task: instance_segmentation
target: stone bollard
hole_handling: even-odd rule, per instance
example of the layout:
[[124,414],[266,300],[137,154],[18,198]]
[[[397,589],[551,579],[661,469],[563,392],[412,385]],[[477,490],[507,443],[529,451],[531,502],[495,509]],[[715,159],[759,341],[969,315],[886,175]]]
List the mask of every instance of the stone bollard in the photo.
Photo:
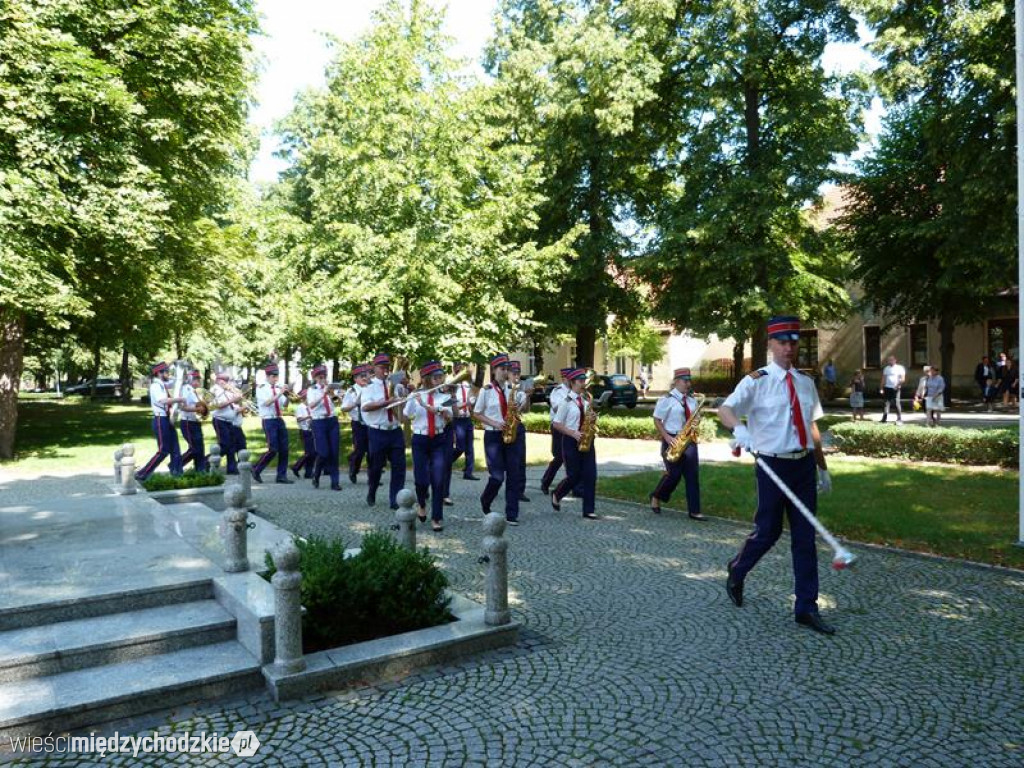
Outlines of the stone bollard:
[[280,544],[272,554],[276,570],[271,580],[274,590],[275,632],[275,656],[274,665],[281,673],[295,673],[307,668],[302,651],[301,584],[301,575],[299,571],[300,553],[293,541],[289,540]]
[[393,528],[398,531],[398,539],[402,546],[412,552],[416,552],[416,529],[414,521],[418,518],[413,508],[415,501],[415,496],[409,489],[401,489],[395,497],[399,508],[395,513],[397,523]]
[[220,473],[221,469],[221,459],[222,461],[221,450],[219,444],[213,443],[210,448],[208,459],[211,472]]
[[226,559],[224,570],[230,573],[247,571],[249,567],[247,551],[248,512],[245,506],[244,490],[238,484],[232,484],[225,489],[224,494],[226,508],[222,516],[222,531],[225,547]]
[[504,515],[495,511],[486,515],[483,522],[485,536],[483,540],[485,554],[479,560],[488,564],[485,580],[486,605],[485,612],[485,624],[492,626],[497,626],[510,623],[511,616],[508,604],[508,579],[507,554],[508,542],[502,537],[507,524]]
[[250,509],[252,505],[252,466],[250,462],[250,453],[244,449],[238,452],[237,463],[239,479],[242,488],[245,493],[245,506]]
[[133,495],[137,493],[137,487],[135,475],[135,470],[134,445],[129,443],[122,446],[121,473],[121,486],[119,491],[120,495]]
[[121,463],[124,455],[123,448],[119,448],[114,453],[114,460],[113,464],[114,474],[114,483],[118,486],[122,485]]

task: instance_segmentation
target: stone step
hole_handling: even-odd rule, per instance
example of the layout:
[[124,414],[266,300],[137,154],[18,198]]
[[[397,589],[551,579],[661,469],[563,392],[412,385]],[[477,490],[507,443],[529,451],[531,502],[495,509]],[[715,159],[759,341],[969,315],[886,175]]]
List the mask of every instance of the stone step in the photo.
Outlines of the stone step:
[[134,589],[125,589],[35,603],[29,603],[0,608],[0,631],[19,629],[156,607],[205,600],[213,597],[213,586],[210,577],[188,582],[182,582],[166,585],[151,585]]
[[0,633],[0,683],[51,675],[163,653],[185,648],[233,640],[236,635],[236,619],[214,600],[210,599],[12,630]]
[[0,731],[13,735],[60,733],[114,719],[119,719],[188,702],[258,689],[263,685],[260,665],[239,643],[232,641],[173,651],[168,653],[30,679],[0,684]]

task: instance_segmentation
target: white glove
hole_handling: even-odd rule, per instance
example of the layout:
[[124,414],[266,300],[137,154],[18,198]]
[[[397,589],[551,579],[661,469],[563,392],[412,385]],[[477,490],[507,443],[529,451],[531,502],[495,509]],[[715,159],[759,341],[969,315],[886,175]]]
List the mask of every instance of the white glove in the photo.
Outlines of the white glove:
[[734,447],[749,450],[751,447],[751,437],[748,428],[742,423],[736,426],[733,431],[733,441]]
[[818,468],[817,473],[818,478],[817,487],[818,492],[821,496],[832,492],[832,484],[829,472],[824,469]]

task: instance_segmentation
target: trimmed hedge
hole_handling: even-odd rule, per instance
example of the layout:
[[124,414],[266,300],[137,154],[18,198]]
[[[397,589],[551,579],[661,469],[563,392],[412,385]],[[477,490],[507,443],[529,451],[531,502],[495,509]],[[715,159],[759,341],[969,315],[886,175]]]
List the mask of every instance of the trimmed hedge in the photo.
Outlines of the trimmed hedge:
[[1018,467],[1019,435],[1015,429],[994,429],[930,428],[914,426],[898,427],[894,425],[866,422],[851,422],[834,425],[830,431],[837,448],[845,454],[974,465],[997,465],[1007,467]]
[[201,472],[191,469],[186,471],[180,476],[176,477],[169,474],[154,474],[142,482],[142,486],[148,491],[152,492],[224,485],[225,480],[222,474],[215,472]]
[[[364,536],[359,554],[348,558],[344,557],[345,545],[341,540],[316,537],[295,540],[301,555],[299,570],[302,576],[300,599],[307,612],[303,615],[303,651],[308,653],[443,624],[451,620],[449,609],[450,598],[446,594],[448,580],[426,548],[416,552],[408,551],[386,532],[377,530]],[[265,556],[268,569],[265,578],[269,581],[276,569],[269,553]]]
[[[607,413],[598,415],[599,437],[657,440],[659,436],[652,417],[648,414],[646,418]],[[522,416],[523,423],[528,432],[550,433],[550,419],[548,413],[528,413]],[[699,433],[701,442],[709,442],[719,437],[719,421],[715,416],[705,410],[700,424]]]

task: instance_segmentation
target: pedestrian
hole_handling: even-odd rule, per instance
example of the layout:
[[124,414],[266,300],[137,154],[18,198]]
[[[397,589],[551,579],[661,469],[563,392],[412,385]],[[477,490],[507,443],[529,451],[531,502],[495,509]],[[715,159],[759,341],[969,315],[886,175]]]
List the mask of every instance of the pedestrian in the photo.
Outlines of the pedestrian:
[[823,369],[824,384],[824,399],[829,400],[834,399],[836,391],[838,380],[837,370],[832,359],[833,358],[829,358],[826,363]]
[[926,364],[922,369],[922,375],[919,379],[915,392],[913,400],[913,409],[916,411],[923,408],[926,395],[928,377],[929,379],[930,366]]
[[649,381],[646,369],[641,368],[639,380],[642,398],[646,400],[649,386]]
[[974,379],[980,390],[984,402],[987,406],[989,411],[993,410],[990,396],[988,392],[992,382],[996,380],[996,369],[988,355],[984,355],[976,367],[974,374]]
[[1005,361],[1002,368],[998,391],[1002,396],[1004,406],[1018,405],[1019,395],[1019,373],[1017,368],[1013,359],[1009,357],[1005,357]]
[[[794,316],[775,316],[769,321],[766,329],[771,363],[743,378],[719,409],[719,418],[725,427],[732,430],[737,447],[747,449],[772,469],[813,515],[816,511],[818,492],[827,493],[832,489],[816,421],[824,415],[813,380],[796,369],[800,324]],[[834,635],[835,629],[821,618],[818,608],[818,575],[814,528],[759,465],[756,469],[757,503],[753,530],[727,568],[726,592],[737,607],[742,607],[745,578],[758,561],[772,548],[782,533],[784,512],[788,517],[795,584],[795,622],[825,635]]]
[[938,427],[942,411],[944,411],[944,400],[945,382],[938,367],[932,366],[929,370],[929,374],[926,381],[925,405],[929,426]]
[[901,389],[906,377],[906,369],[898,363],[895,355],[890,355],[887,360],[888,364],[882,371],[882,387],[879,392],[884,395],[884,411],[881,421],[886,422],[891,409],[895,410],[897,424],[903,425],[900,395]]
[[853,420],[865,420],[864,410],[865,402],[865,380],[862,370],[858,369],[855,372],[851,380],[850,385],[851,392],[850,397],[850,405],[853,411]]

